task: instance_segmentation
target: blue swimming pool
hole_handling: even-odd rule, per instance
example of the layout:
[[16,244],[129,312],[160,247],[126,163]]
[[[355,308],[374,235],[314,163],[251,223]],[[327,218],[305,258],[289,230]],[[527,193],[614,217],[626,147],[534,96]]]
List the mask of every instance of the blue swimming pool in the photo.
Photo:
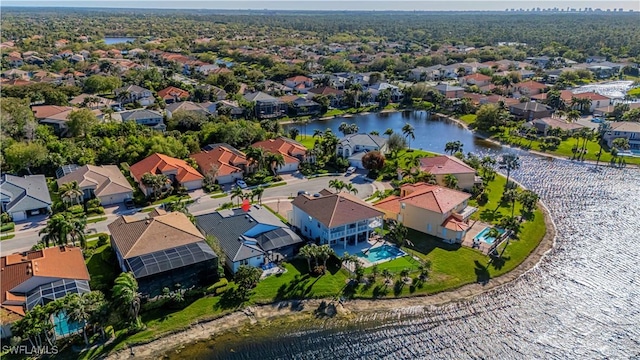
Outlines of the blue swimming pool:
[[358,257],[363,258],[373,263],[382,261],[395,259],[395,258],[406,255],[402,250],[393,246],[386,245],[382,245],[382,246],[363,251],[356,254]]
[[[492,244],[496,239],[495,237],[489,237],[488,234],[491,229],[491,227],[487,227],[481,231],[474,239],[474,241],[482,241],[488,244]],[[496,228],[498,231],[501,236],[505,231],[506,230],[502,229]]]
[[53,317],[54,328],[57,336],[65,336],[79,332],[82,328],[81,324],[77,322],[69,322],[67,318],[66,313],[62,311],[58,312]]

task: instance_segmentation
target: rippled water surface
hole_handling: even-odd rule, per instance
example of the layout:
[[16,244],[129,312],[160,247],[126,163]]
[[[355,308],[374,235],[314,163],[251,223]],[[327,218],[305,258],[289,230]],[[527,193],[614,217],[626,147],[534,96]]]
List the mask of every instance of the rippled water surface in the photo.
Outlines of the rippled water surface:
[[567,161],[543,159],[522,154],[522,169],[515,172],[515,179],[539,193],[550,209],[558,229],[556,246],[536,267],[512,283],[466,301],[440,306],[411,308],[390,314],[381,314],[349,323],[330,322],[320,330],[307,330],[304,324],[297,329],[274,329],[273,336],[214,342],[207,347],[196,346],[189,358],[270,359],[286,358],[305,359],[402,359],[425,358],[457,359],[468,358],[532,359],[537,358],[570,359],[631,358],[640,356],[640,279],[638,262],[640,258],[640,172],[636,169],[615,169],[602,167],[595,173],[593,165],[574,164]]

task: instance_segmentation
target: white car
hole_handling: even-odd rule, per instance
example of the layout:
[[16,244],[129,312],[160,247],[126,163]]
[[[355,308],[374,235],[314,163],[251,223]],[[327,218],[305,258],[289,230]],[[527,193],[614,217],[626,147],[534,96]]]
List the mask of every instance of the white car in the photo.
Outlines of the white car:
[[242,180],[237,180],[236,183],[236,185],[242,189],[243,189],[247,188],[247,184]]
[[349,175],[353,174],[356,170],[356,168],[352,166],[348,168],[345,174],[348,175]]

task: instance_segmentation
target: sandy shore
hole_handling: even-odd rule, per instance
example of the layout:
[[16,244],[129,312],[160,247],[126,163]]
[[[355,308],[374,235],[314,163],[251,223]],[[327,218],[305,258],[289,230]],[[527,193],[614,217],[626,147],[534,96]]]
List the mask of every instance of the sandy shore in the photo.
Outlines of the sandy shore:
[[[323,300],[303,300],[301,301],[286,301],[265,305],[252,306],[232,313],[213,320],[195,324],[188,329],[164,336],[148,343],[135,346],[121,350],[106,357],[108,359],[152,358],[158,358],[167,351],[190,343],[209,339],[216,335],[229,331],[236,330],[246,325],[269,320],[280,317],[285,317],[292,321],[309,319]],[[369,300],[352,300],[344,302],[343,305],[337,304],[338,316],[352,316],[375,312],[386,312],[405,308],[438,305],[470,298],[510,283],[534,267],[555,245],[556,227],[545,205],[541,203],[547,229],[546,233],[540,243],[520,265],[508,273],[482,284],[478,283],[469,284],[453,290],[430,295],[421,295],[410,297]]]

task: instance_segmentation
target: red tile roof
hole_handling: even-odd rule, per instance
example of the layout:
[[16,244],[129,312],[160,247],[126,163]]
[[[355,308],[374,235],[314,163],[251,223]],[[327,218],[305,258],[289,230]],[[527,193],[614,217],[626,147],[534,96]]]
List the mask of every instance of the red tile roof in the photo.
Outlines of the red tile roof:
[[163,154],[156,153],[129,167],[135,180],[139,182],[145,173],[158,174],[170,171],[177,171],[176,180],[181,183],[191,181],[202,180],[204,177],[196,170],[187,164],[184,160],[173,158]]
[[307,150],[305,146],[293,140],[283,137],[279,137],[275,139],[270,139],[258,142],[251,145],[253,147],[259,147],[269,152],[282,154],[284,158],[286,163],[299,163],[297,156],[304,156]]
[[469,75],[463,77],[466,81],[470,80],[483,81],[490,81],[491,79],[491,77],[480,73],[477,73]]
[[186,99],[190,96],[189,92],[172,86],[171,86],[159,91],[158,92],[158,96],[163,99],[168,100],[172,100],[176,98],[182,99]]
[[58,114],[68,111],[72,110],[74,108],[67,106],[43,105],[39,106],[34,106],[31,108],[35,115],[36,119],[43,119]]
[[471,227],[468,224],[462,221],[457,219],[453,216],[449,216],[443,223],[442,226],[447,229],[450,230],[458,232],[467,230]]
[[222,145],[220,145],[210,151],[203,151],[189,156],[196,161],[201,172],[206,173],[210,171],[214,165],[218,167],[217,176],[225,176],[234,173],[243,172],[243,170],[237,166],[241,164],[247,164],[246,156],[240,152],[235,152]]
[[[24,309],[22,305],[16,305],[16,303],[24,302],[24,297],[20,295],[9,293],[12,289],[35,276],[47,278],[58,278],[84,280],[89,280],[90,277],[80,248],[72,247],[53,247],[24,253],[11,254],[0,258],[0,301],[2,307],[24,316]],[[5,304],[8,300],[12,302],[9,304]]]
[[538,82],[530,80],[520,83],[516,84],[516,86],[514,87],[520,88],[539,89],[545,89],[547,86]]
[[401,203],[407,203],[419,208],[426,209],[438,213],[444,214],[450,211],[471,197],[471,195],[463,192],[435,185],[430,185],[424,183],[406,184],[401,187],[401,193],[406,194],[402,197],[392,196],[384,199],[374,205],[374,207],[399,213],[401,205]]
[[470,173],[475,174],[475,169],[469,166],[462,161],[452,156],[442,155],[444,156],[428,157],[420,159],[420,164],[421,170],[435,175],[448,174],[459,174]]

